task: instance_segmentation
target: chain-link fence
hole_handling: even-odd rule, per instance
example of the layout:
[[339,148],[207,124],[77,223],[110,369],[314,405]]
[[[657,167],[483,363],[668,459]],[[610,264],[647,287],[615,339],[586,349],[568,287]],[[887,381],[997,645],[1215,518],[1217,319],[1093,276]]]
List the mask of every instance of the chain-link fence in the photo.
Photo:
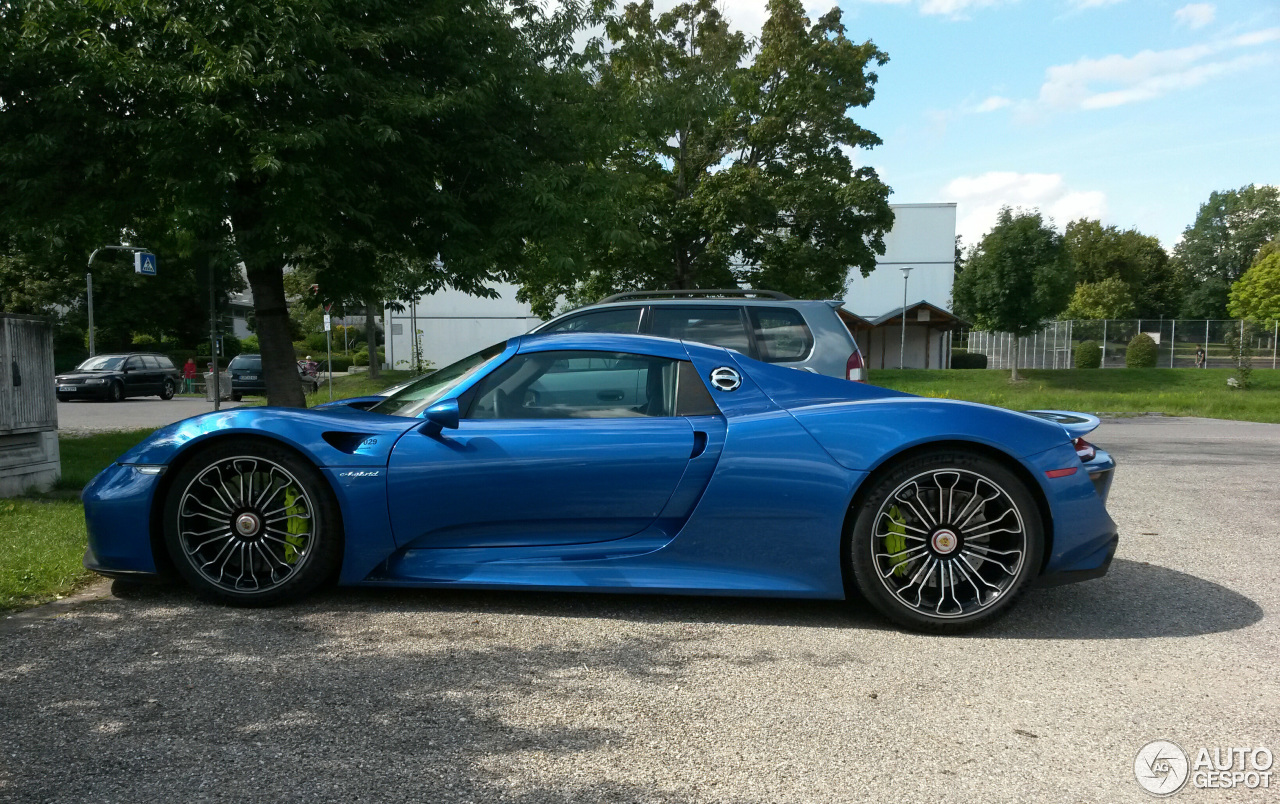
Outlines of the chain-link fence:
[[1239,320],[1112,319],[1108,320],[1070,320],[1049,322],[1038,332],[1019,339],[1008,333],[973,330],[962,333],[955,340],[955,347],[988,356],[988,368],[1009,369],[1016,363],[1018,368],[1074,368],[1074,347],[1083,341],[1094,341],[1102,348],[1104,368],[1124,366],[1128,343],[1139,332],[1148,334],[1157,344],[1157,368],[1194,368],[1197,364],[1197,350],[1205,350],[1205,366],[1212,368],[1234,368],[1234,343],[1243,333],[1252,346],[1253,368],[1277,368],[1277,342],[1280,338],[1280,321],[1246,323]]

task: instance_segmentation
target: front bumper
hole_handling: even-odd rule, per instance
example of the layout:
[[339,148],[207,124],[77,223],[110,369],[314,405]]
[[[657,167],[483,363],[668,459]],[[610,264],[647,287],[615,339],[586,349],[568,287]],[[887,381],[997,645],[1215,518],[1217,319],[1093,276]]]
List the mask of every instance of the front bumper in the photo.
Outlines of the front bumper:
[[[73,398],[86,399],[103,399],[107,397],[110,383],[103,384],[66,386],[55,385],[56,396],[61,399]],[[68,387],[74,390],[61,390]]]
[[92,480],[82,492],[88,541],[83,563],[86,568],[109,577],[132,577],[156,575],[158,571],[153,551],[151,528],[151,513],[162,475],[142,473],[135,465],[112,464]]

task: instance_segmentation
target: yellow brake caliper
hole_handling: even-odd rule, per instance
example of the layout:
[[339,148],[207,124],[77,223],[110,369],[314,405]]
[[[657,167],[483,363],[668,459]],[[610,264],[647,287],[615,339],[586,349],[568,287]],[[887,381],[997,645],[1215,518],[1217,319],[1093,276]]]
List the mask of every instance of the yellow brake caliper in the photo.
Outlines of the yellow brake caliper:
[[904,554],[906,549],[906,539],[905,518],[896,506],[892,506],[888,512],[890,523],[885,539],[885,547],[889,554],[889,560],[893,568],[893,574],[900,577],[905,574],[907,558]]
[[286,563],[293,564],[297,562],[301,550],[305,547],[306,541],[305,537],[310,534],[310,520],[305,518],[307,511],[299,502],[301,498],[291,487],[285,489],[284,496],[286,519],[286,536],[285,559]]

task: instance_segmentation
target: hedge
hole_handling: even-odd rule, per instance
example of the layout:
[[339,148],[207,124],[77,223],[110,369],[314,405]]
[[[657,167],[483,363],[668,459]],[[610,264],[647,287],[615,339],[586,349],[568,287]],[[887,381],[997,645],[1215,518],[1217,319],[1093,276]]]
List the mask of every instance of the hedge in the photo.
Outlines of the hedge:
[[1158,346],[1152,338],[1145,333],[1138,333],[1128,343],[1125,359],[1125,367],[1130,368],[1155,368],[1158,358]]
[[1074,350],[1074,364],[1076,369],[1095,369],[1100,368],[1102,360],[1102,350],[1097,342],[1089,340],[1077,344]]
[[960,350],[953,350],[951,357],[951,368],[956,369],[986,369],[988,365],[988,355]]

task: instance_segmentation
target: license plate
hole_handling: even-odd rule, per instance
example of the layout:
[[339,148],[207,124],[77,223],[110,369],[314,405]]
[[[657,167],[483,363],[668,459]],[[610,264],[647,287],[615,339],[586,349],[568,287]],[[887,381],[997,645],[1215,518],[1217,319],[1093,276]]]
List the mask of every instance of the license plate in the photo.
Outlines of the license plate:
[[75,386],[61,385],[57,387],[57,391],[62,392],[73,392],[77,390]]
[[238,379],[245,380],[254,380],[258,379],[258,375],[241,375]]

